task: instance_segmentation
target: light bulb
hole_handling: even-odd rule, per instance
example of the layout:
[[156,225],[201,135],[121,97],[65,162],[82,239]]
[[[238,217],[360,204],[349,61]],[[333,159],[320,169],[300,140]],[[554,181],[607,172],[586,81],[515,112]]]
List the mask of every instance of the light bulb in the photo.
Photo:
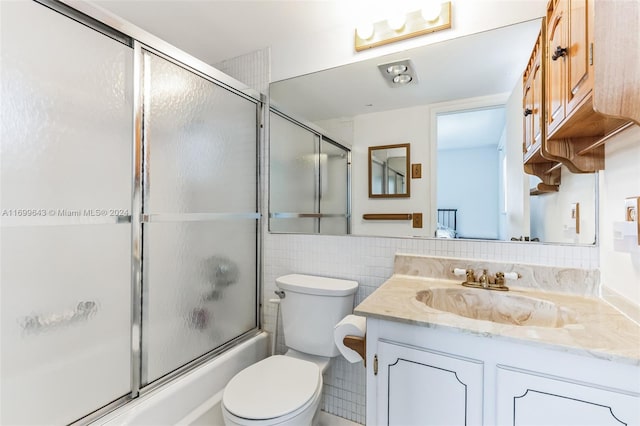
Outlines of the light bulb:
[[394,75],[397,75],[403,73],[407,71],[407,66],[402,64],[398,64],[394,65],[390,65],[387,69],[387,73]]
[[421,15],[425,21],[430,22],[436,21],[440,16],[441,11],[442,7],[441,3],[437,1],[431,1],[425,5],[421,10]]
[[367,40],[371,38],[372,37],[374,33],[374,29],[373,24],[369,23],[360,23],[356,28],[356,33],[359,38],[363,40]]
[[393,79],[393,82],[397,84],[403,84],[401,85],[407,84],[412,81],[412,77],[410,75],[406,74],[398,74],[400,75],[396,75]]
[[397,31],[401,30],[404,26],[406,21],[406,15],[400,14],[396,14],[398,15],[393,16],[387,20],[388,25],[392,30]]

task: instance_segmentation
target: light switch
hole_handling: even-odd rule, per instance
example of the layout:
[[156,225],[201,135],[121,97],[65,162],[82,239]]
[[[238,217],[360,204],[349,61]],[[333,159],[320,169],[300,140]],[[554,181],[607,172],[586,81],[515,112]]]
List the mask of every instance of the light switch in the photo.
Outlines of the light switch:
[[413,228],[421,228],[423,227],[422,220],[422,213],[414,213],[412,214]]
[[421,178],[421,163],[411,164],[411,176],[414,180],[415,179]]

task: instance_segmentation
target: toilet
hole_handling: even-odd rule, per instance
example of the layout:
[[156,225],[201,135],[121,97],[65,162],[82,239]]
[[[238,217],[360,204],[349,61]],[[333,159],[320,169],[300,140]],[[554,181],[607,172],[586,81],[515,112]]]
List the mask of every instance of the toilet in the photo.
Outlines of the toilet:
[[288,349],[285,355],[274,355],[246,368],[234,376],[225,387],[222,400],[222,410],[225,426],[265,426],[269,425],[288,426],[310,426],[315,424],[320,407],[323,383],[322,375],[332,358],[340,353],[334,342],[333,334],[334,326],[352,311],[354,297],[358,284],[354,281],[298,274],[290,274],[276,279],[276,285],[282,291],[280,303],[285,340]]

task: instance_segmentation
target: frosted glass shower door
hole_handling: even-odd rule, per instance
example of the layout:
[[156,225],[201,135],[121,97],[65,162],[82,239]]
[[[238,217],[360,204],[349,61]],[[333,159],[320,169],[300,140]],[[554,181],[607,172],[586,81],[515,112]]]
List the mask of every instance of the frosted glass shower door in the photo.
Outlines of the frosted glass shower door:
[[142,50],[144,75],[143,92],[145,138],[144,142],[145,174],[143,188],[144,198],[142,289],[142,385],[149,383],[202,355],[257,327],[257,231],[258,227],[257,196],[257,102],[226,89],[204,77],[146,50]]
[[[270,116],[270,180],[269,209],[270,213],[269,230],[275,232],[316,233],[318,220],[312,216],[318,213],[318,153],[319,136],[299,125],[271,111]],[[313,217],[299,217],[306,214]]]
[[322,215],[320,222],[320,234],[329,234],[344,235],[349,233],[349,220],[348,216],[349,210],[349,176],[348,172],[349,166],[349,152],[344,148],[331,142],[323,137],[320,147],[320,211]]
[[132,159],[132,48],[32,1],[1,1],[0,5],[2,50],[1,145],[1,361],[1,424],[68,424],[130,392],[131,313],[131,227],[130,223]]

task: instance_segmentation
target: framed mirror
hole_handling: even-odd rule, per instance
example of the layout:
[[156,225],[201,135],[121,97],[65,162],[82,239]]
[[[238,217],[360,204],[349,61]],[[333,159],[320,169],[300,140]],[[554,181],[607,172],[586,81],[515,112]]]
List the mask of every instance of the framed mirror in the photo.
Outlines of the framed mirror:
[[410,197],[410,143],[376,146],[370,146],[368,149],[368,190],[370,198],[393,198]]

